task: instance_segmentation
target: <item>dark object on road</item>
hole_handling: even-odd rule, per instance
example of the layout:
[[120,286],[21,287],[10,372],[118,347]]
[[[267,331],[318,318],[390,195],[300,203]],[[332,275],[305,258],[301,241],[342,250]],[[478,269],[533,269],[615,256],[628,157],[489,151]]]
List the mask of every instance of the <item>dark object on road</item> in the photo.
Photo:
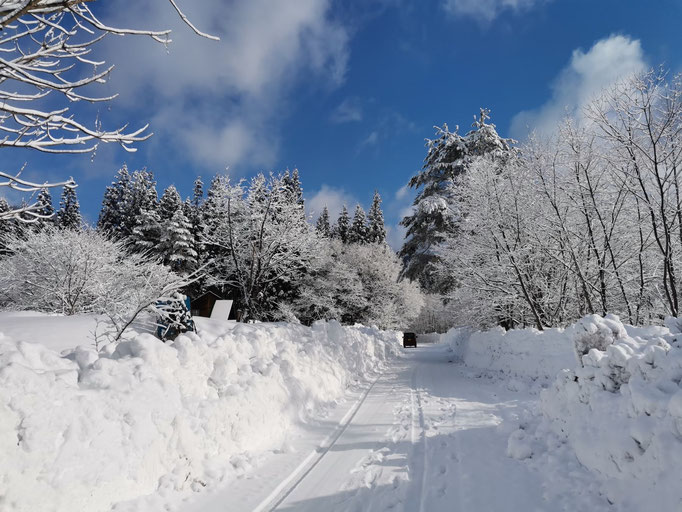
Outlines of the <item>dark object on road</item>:
[[403,345],[405,348],[408,347],[417,347],[417,337],[415,333],[411,332],[405,332],[403,335]]

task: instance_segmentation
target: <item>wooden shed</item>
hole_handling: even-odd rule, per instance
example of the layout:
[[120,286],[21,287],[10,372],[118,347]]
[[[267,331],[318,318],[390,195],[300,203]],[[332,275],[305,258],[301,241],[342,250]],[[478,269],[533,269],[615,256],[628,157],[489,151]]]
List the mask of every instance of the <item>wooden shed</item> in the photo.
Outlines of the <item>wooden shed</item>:
[[210,317],[216,301],[221,299],[221,297],[212,291],[209,291],[196,298],[191,298],[191,316]]

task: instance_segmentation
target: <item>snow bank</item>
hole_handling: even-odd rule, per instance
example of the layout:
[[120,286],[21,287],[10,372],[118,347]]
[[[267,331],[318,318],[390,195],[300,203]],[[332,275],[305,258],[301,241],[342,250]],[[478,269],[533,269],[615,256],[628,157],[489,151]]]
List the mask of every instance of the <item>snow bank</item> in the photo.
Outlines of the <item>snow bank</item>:
[[575,458],[592,473],[606,499],[624,511],[659,510],[682,510],[682,335],[664,327],[637,328],[625,326],[614,317],[603,319],[595,315],[576,324],[576,342],[580,347],[586,336],[592,336],[592,342],[610,340],[612,344],[602,344],[603,350],[592,349],[582,357],[582,364],[571,370],[562,371],[551,386],[542,392],[540,407],[541,417],[512,434],[509,441],[509,455],[520,459],[531,457],[537,459],[563,457],[568,463]]
[[94,341],[94,334],[97,329],[97,315],[75,315],[71,316],[53,315],[32,311],[0,311],[0,332],[16,341],[38,342],[43,345],[58,352],[68,349],[73,349],[79,345],[92,345]]
[[576,358],[572,339],[573,329],[548,329],[541,331],[534,329],[511,330],[507,331],[501,328],[480,332],[473,332],[465,328],[455,328],[442,335],[441,341],[449,344],[456,357],[460,358],[467,367],[502,372],[512,378],[531,379],[552,379],[560,370],[575,366]]
[[335,322],[319,323],[310,328],[289,324],[240,324],[206,321],[200,323],[200,334],[182,335],[169,346],[145,333],[99,352],[84,346],[60,354],[40,344],[21,341],[0,333],[0,507],[1,511],[35,511],[110,510],[115,504],[151,493],[165,493],[200,488],[242,472],[254,454],[283,447],[287,430],[297,421],[321,414],[343,396],[346,389],[356,381],[369,378],[398,347],[399,335],[363,327],[344,327]]

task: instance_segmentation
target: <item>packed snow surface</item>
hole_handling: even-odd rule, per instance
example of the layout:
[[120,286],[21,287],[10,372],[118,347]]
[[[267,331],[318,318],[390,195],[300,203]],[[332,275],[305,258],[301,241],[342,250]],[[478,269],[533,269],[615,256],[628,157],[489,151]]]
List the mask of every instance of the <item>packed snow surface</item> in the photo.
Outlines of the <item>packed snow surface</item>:
[[[286,449],[286,434],[295,423],[322,416],[340,400],[349,387],[371,378],[397,349],[398,334],[365,327],[343,327],[336,322],[318,323],[311,328],[292,324],[241,324],[207,320],[199,321],[199,334],[182,335],[169,345],[145,333],[97,352],[86,338],[81,338],[82,345],[59,353],[39,343],[29,343],[14,327],[4,334],[4,322],[0,327],[0,509],[9,512],[28,511],[123,510],[126,502],[152,493],[162,501],[164,496],[201,489],[244,472],[260,452]],[[75,320],[56,317],[39,317],[52,319],[52,329],[68,329]]]

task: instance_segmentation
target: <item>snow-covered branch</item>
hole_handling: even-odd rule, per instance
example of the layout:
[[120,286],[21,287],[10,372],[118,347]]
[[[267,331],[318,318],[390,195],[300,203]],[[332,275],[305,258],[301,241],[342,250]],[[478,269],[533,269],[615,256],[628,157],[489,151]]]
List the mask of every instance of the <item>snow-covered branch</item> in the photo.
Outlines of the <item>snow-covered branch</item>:
[[[170,44],[170,30],[137,30],[110,26],[101,20],[89,6],[94,0],[0,0],[0,133],[0,147],[25,147],[51,153],[85,153],[95,151],[99,142],[119,144],[128,151],[134,151],[133,144],[148,139],[152,134],[146,125],[129,130],[126,124],[112,129],[103,129],[99,121],[89,124],[79,120],[67,105],[45,110],[45,104],[53,98],[53,93],[63,97],[54,101],[79,102],[101,102],[115,98],[116,94],[95,95],[91,86],[106,83],[113,67],[91,56],[96,45],[107,35],[130,36],[146,36],[163,44]],[[172,9],[197,35],[213,39],[218,39],[200,31],[193,25],[174,0],[168,0]],[[33,109],[19,106],[26,103],[32,104]]]

